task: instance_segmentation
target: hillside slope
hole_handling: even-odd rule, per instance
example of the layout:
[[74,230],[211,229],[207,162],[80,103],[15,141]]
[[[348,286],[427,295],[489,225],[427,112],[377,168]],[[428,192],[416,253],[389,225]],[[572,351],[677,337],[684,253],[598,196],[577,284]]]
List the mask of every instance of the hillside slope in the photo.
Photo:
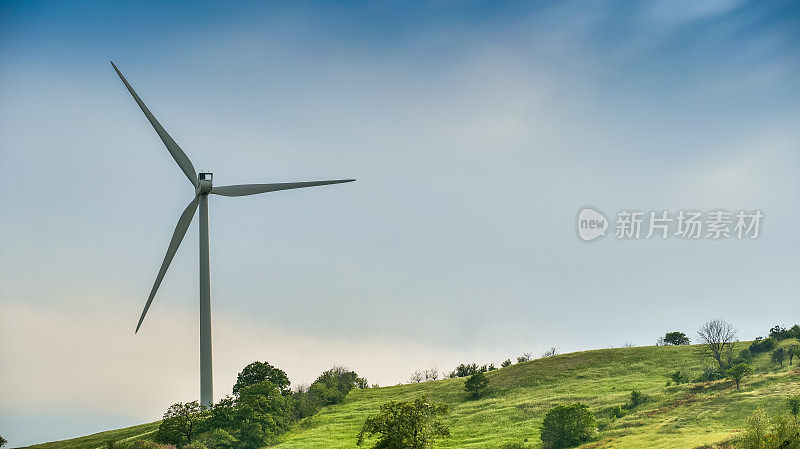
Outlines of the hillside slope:
[[[490,388],[479,400],[469,399],[463,389],[464,379],[451,379],[415,384],[352,391],[343,404],[326,407],[318,414],[302,421],[275,446],[280,449],[319,448],[354,448],[357,435],[365,418],[378,410],[380,404],[392,400],[410,400],[422,395],[449,404],[451,412],[447,419],[453,436],[435,444],[441,448],[498,448],[507,443],[520,443],[528,439],[524,447],[541,447],[538,429],[547,410],[558,403],[579,401],[587,404],[597,415],[600,426],[598,438],[585,447],[622,448],[694,448],[726,441],[743,427],[748,416],[760,406],[772,413],[784,412],[786,398],[800,393],[800,370],[787,366],[781,369],[771,368],[768,356],[762,355],[752,362],[758,373],[745,379],[739,392],[730,381],[665,386],[670,374],[678,369],[687,369],[692,379],[701,373],[703,364],[693,346],[606,349],[572,353],[517,364],[488,373]],[[146,438],[157,426],[157,422],[76,439],[33,446],[37,449],[96,449],[108,440]],[[628,415],[617,419],[610,418],[609,408],[626,403],[633,388],[649,395],[649,400]]]

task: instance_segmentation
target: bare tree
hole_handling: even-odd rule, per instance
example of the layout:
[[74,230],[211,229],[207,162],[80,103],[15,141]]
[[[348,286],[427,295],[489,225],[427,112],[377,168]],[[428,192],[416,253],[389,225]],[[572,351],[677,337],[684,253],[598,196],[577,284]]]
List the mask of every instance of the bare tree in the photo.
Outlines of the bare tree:
[[523,355],[517,357],[517,362],[519,363],[531,360],[532,358],[532,353],[526,352],[527,353],[523,353]]
[[725,369],[732,357],[738,331],[733,325],[722,319],[714,319],[703,324],[698,331],[699,350],[702,355],[713,358],[717,363],[721,372],[725,372]]
[[423,378],[423,375],[421,371],[417,370],[412,375],[410,379],[411,383],[418,383],[422,382]]
[[437,380],[439,375],[438,370],[437,368],[432,368],[428,370],[426,370],[423,372],[425,380],[428,381],[433,381]]
[[557,350],[555,347],[551,347],[550,349],[545,352],[541,355],[541,358],[551,357],[557,355]]

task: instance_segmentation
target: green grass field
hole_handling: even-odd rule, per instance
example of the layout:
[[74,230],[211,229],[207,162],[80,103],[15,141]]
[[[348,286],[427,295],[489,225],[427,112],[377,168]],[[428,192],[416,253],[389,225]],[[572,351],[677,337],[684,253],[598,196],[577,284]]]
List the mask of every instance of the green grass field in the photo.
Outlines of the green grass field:
[[[463,390],[465,379],[448,379],[423,383],[352,391],[343,404],[327,407],[317,414],[298,423],[275,447],[282,449],[317,448],[355,448],[356,437],[365,418],[376,412],[381,404],[390,400],[410,400],[422,395],[449,404],[451,412],[447,419],[453,436],[436,443],[439,448],[500,448],[503,444],[527,441],[525,447],[541,448],[538,429],[547,410],[560,403],[579,401],[588,404],[598,417],[600,429],[596,439],[582,447],[603,448],[683,448],[712,447],[729,439],[742,429],[753,410],[761,406],[771,413],[785,412],[787,397],[800,394],[800,367],[788,365],[781,369],[772,365],[767,354],[756,358],[752,365],[758,372],[744,380],[738,392],[731,381],[665,386],[670,374],[680,368],[688,370],[693,378],[702,372],[703,362],[692,346],[667,346],[606,349],[572,353],[520,363],[488,373],[490,386],[480,399],[471,400]],[[30,446],[39,449],[95,449],[108,440],[146,438],[157,426],[157,422],[65,441]],[[608,409],[627,402],[631,389],[637,389],[649,395],[649,400],[624,417],[612,420]],[[782,345],[793,344],[796,340],[787,340]]]

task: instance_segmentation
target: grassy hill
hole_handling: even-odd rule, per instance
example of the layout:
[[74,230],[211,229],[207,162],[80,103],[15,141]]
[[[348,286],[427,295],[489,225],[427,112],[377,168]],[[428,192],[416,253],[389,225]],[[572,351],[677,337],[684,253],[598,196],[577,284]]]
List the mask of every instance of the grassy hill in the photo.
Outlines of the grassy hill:
[[[520,363],[488,373],[490,388],[479,400],[469,399],[463,389],[464,379],[448,379],[423,383],[352,391],[343,404],[326,407],[318,414],[302,421],[276,445],[281,449],[318,448],[355,448],[356,436],[365,417],[376,412],[380,404],[392,400],[408,400],[423,395],[448,404],[452,411],[447,419],[453,436],[437,443],[440,448],[500,448],[506,443],[525,443],[525,447],[537,448],[541,446],[538,429],[547,410],[558,403],[579,401],[587,404],[596,413],[600,426],[598,437],[584,448],[684,448],[713,447],[728,440],[740,430],[753,410],[761,406],[771,413],[785,412],[787,397],[800,394],[800,368],[787,366],[781,369],[773,367],[767,354],[757,357],[752,365],[758,372],[745,379],[739,392],[729,380],[666,386],[670,374],[678,369],[687,369],[692,379],[701,373],[703,364],[694,347],[686,346],[605,349],[573,353]],[[65,441],[30,446],[39,449],[95,449],[107,440],[146,438],[157,426],[157,422]],[[624,417],[615,419],[611,417],[610,409],[627,401],[633,388],[649,395],[649,400]],[[787,339],[782,345],[798,343]]]

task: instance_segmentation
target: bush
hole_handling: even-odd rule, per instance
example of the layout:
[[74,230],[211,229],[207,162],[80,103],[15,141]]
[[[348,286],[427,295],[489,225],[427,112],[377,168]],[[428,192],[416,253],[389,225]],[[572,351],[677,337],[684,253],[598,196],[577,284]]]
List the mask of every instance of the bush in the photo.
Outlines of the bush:
[[627,410],[622,405],[618,405],[613,407],[610,409],[610,416],[613,418],[620,418],[626,415],[627,414]]
[[239,441],[228,432],[222,429],[216,429],[201,435],[197,440],[210,449],[236,449]]
[[1,447],[7,444],[7,440],[1,436],[0,437],[0,447]]
[[796,420],[800,411],[800,396],[796,396],[789,398],[788,402],[789,410],[792,415]]
[[585,404],[576,403],[568,405],[563,404],[550,409],[545,416],[541,429],[541,438],[545,447],[557,449],[571,447],[587,441],[595,434],[597,427],[595,416]]
[[507,367],[511,365],[512,363],[513,362],[509,359],[507,359],[501,363],[501,367]]
[[488,387],[489,380],[483,372],[479,372],[474,374],[468,378],[465,384],[464,391],[471,392],[473,397],[475,398],[479,397],[480,393]]
[[635,408],[647,401],[647,396],[638,390],[632,390],[630,396],[630,400],[628,404],[628,408],[631,409]]
[[749,349],[753,355],[770,351],[776,347],[776,342],[774,339],[770,338],[763,339],[762,337],[758,337],[750,344]]
[[768,419],[766,413],[760,409],[754,412],[748,420],[747,428],[738,442],[738,448],[743,449],[793,449],[800,448],[800,428],[786,416],[777,416],[770,420]]
[[359,377],[355,372],[340,366],[334,366],[333,368],[322,373],[309,388],[309,395],[321,406],[336,404],[343,402],[345,397],[350,391],[356,387]]
[[680,369],[672,373],[670,377],[672,382],[679,385],[684,383],[688,383],[690,381],[688,373],[684,369]]
[[380,412],[376,415],[366,419],[356,441],[358,446],[364,444],[366,438],[379,434],[379,440],[371,447],[375,449],[405,448],[414,449],[430,448],[438,437],[450,437],[449,427],[439,418],[449,412],[447,405],[430,402],[424,396],[412,402],[399,402],[391,401],[380,406]]

